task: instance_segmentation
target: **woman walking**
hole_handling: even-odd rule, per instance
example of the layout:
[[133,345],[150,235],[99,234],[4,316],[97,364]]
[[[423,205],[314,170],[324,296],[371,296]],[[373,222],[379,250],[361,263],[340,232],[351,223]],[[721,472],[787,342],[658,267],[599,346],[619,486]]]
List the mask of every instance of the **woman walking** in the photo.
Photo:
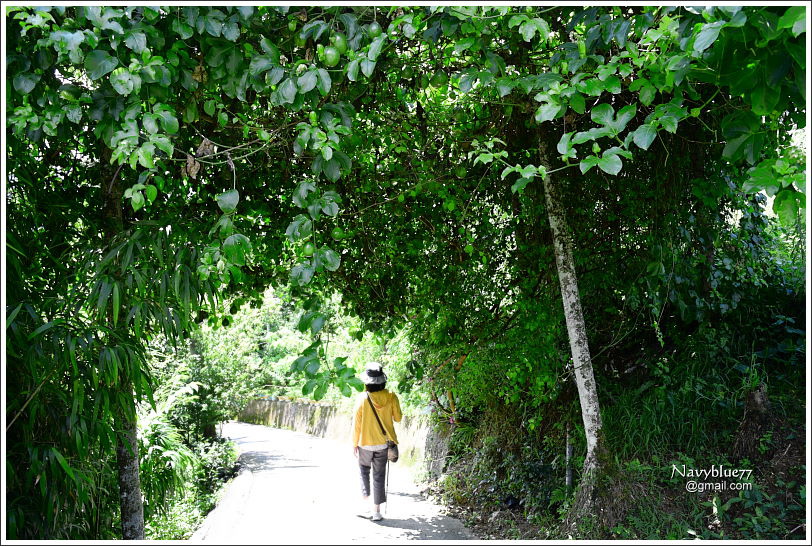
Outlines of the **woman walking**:
[[[380,513],[380,505],[386,501],[385,480],[387,460],[387,440],[398,442],[392,421],[400,422],[402,414],[398,398],[395,394],[385,389],[387,378],[378,362],[370,362],[359,378],[366,384],[366,392],[362,395],[356,408],[353,433],[353,446],[354,454],[358,459],[361,477],[361,486],[363,501],[368,502],[370,494],[370,470],[372,475],[372,484],[373,507],[370,515],[364,515],[376,522],[383,519]],[[386,435],[381,429],[383,425]]]

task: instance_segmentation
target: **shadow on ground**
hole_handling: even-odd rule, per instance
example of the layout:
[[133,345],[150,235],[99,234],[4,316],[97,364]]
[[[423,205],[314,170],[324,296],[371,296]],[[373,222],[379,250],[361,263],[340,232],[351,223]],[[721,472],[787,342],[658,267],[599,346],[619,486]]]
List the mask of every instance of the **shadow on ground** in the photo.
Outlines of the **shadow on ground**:
[[448,539],[449,533],[453,533],[457,531],[456,527],[449,524],[449,518],[443,517],[417,517],[405,519],[396,519],[388,518],[384,516],[384,520],[372,523],[379,526],[404,530],[402,534],[403,538],[411,539],[432,540],[441,540]]
[[358,542],[380,544],[401,540],[465,540],[476,538],[460,521],[443,514],[442,509],[419,494],[419,488],[402,466],[394,465],[390,468],[389,502],[384,504],[384,519],[378,523],[357,515],[368,513],[371,505],[361,505],[357,460],[349,444],[291,431],[237,422],[223,424],[222,433],[238,445],[240,471],[224,491],[218,504],[191,538],[191,542],[209,542],[221,544],[305,544]]

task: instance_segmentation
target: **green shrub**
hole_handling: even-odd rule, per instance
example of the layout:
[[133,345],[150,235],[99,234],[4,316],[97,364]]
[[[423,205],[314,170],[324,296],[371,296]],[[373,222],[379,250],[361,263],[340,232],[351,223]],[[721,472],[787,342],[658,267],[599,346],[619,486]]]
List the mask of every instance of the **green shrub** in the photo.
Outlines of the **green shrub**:
[[153,540],[187,540],[202,523],[206,516],[215,506],[217,493],[236,473],[237,448],[233,442],[220,438],[212,440],[204,440],[193,445],[189,450],[194,464],[192,474],[186,482],[183,495],[172,495],[167,498],[163,509],[146,519],[146,538]]

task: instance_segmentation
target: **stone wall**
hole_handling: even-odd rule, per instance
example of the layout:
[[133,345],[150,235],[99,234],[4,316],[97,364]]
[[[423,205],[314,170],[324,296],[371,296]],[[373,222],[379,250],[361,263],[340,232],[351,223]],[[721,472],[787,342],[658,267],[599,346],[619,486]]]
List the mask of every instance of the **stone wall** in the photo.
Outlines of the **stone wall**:
[[[255,399],[247,404],[238,417],[240,421],[296,431],[351,444],[353,416],[347,411],[342,411],[330,405],[316,402],[273,399]],[[447,433],[443,430],[433,430],[429,422],[428,416],[422,415],[414,416],[404,415],[403,420],[395,425],[399,442],[400,462],[411,467],[416,477],[422,481],[426,479],[436,479],[442,472],[447,451]]]
[[349,433],[353,417],[347,414],[339,413],[335,407],[325,404],[298,401],[263,399],[255,399],[248,403],[238,417],[241,421],[278,428],[303,432],[317,436],[340,441],[346,440],[349,444],[350,438]]

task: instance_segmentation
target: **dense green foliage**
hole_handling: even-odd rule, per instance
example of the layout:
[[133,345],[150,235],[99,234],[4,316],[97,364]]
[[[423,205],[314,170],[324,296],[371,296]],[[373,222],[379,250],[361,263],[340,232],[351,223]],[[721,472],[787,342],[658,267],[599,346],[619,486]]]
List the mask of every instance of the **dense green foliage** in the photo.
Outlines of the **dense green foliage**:
[[[546,474],[559,473],[564,431],[569,430],[582,456],[582,433],[541,180],[556,179],[572,231],[577,272],[611,457],[655,467],[675,457],[729,457],[747,395],[767,383],[776,418],[797,427],[805,350],[805,151],[792,147],[791,134],[806,119],[805,7],[310,7],[10,7],[6,13],[7,79],[7,477],[9,538],[109,538],[117,535],[115,446],[129,426],[139,422],[145,515],[152,526],[172,492],[193,481],[203,505],[213,486],[209,469],[228,467],[226,448],[211,446],[215,426],[265,385],[282,385],[318,397],[352,394],[362,362],[391,355],[399,385],[453,424],[459,460],[473,447],[507,445],[505,450],[484,450],[470,476],[496,471],[494,490],[535,482],[531,490],[509,490],[534,512],[560,483],[516,462],[544,460]],[[267,286],[289,286],[290,302],[262,303]],[[383,350],[397,331],[396,350]]]
[[[234,308],[228,326],[203,326],[190,344],[198,349],[199,355],[193,357],[184,351],[179,352],[175,369],[190,370],[186,377],[187,384],[195,383],[198,400],[208,409],[186,412],[197,422],[185,424],[184,429],[204,429],[236,416],[249,400],[261,396],[296,399],[313,395],[319,382],[292,369],[292,365],[311,342],[309,328],[303,328],[302,319],[307,313],[297,309],[285,290],[268,291],[264,294],[261,306],[244,305]],[[325,301],[323,309],[333,318],[322,330],[325,348],[330,358],[346,358],[343,362],[353,376],[362,371],[367,362],[376,361],[385,365],[391,388],[399,393],[403,407],[417,407],[426,402],[420,391],[410,392],[406,379],[412,352],[410,343],[403,334],[387,337],[359,331],[359,319],[342,313],[340,298],[335,296]],[[352,402],[340,389],[328,389],[319,398],[334,405],[351,407]]]
[[234,391],[218,392],[218,373],[228,373],[213,370],[199,353],[195,338],[176,347],[159,339],[153,342],[148,360],[148,366],[160,387],[155,391],[156,405],[142,404],[139,420],[142,483],[145,499],[146,536],[150,539],[188,539],[214,504],[215,497],[220,485],[234,474],[237,453],[234,445],[218,436],[216,424],[232,416],[227,413],[229,404],[239,400],[239,383],[227,383]]

